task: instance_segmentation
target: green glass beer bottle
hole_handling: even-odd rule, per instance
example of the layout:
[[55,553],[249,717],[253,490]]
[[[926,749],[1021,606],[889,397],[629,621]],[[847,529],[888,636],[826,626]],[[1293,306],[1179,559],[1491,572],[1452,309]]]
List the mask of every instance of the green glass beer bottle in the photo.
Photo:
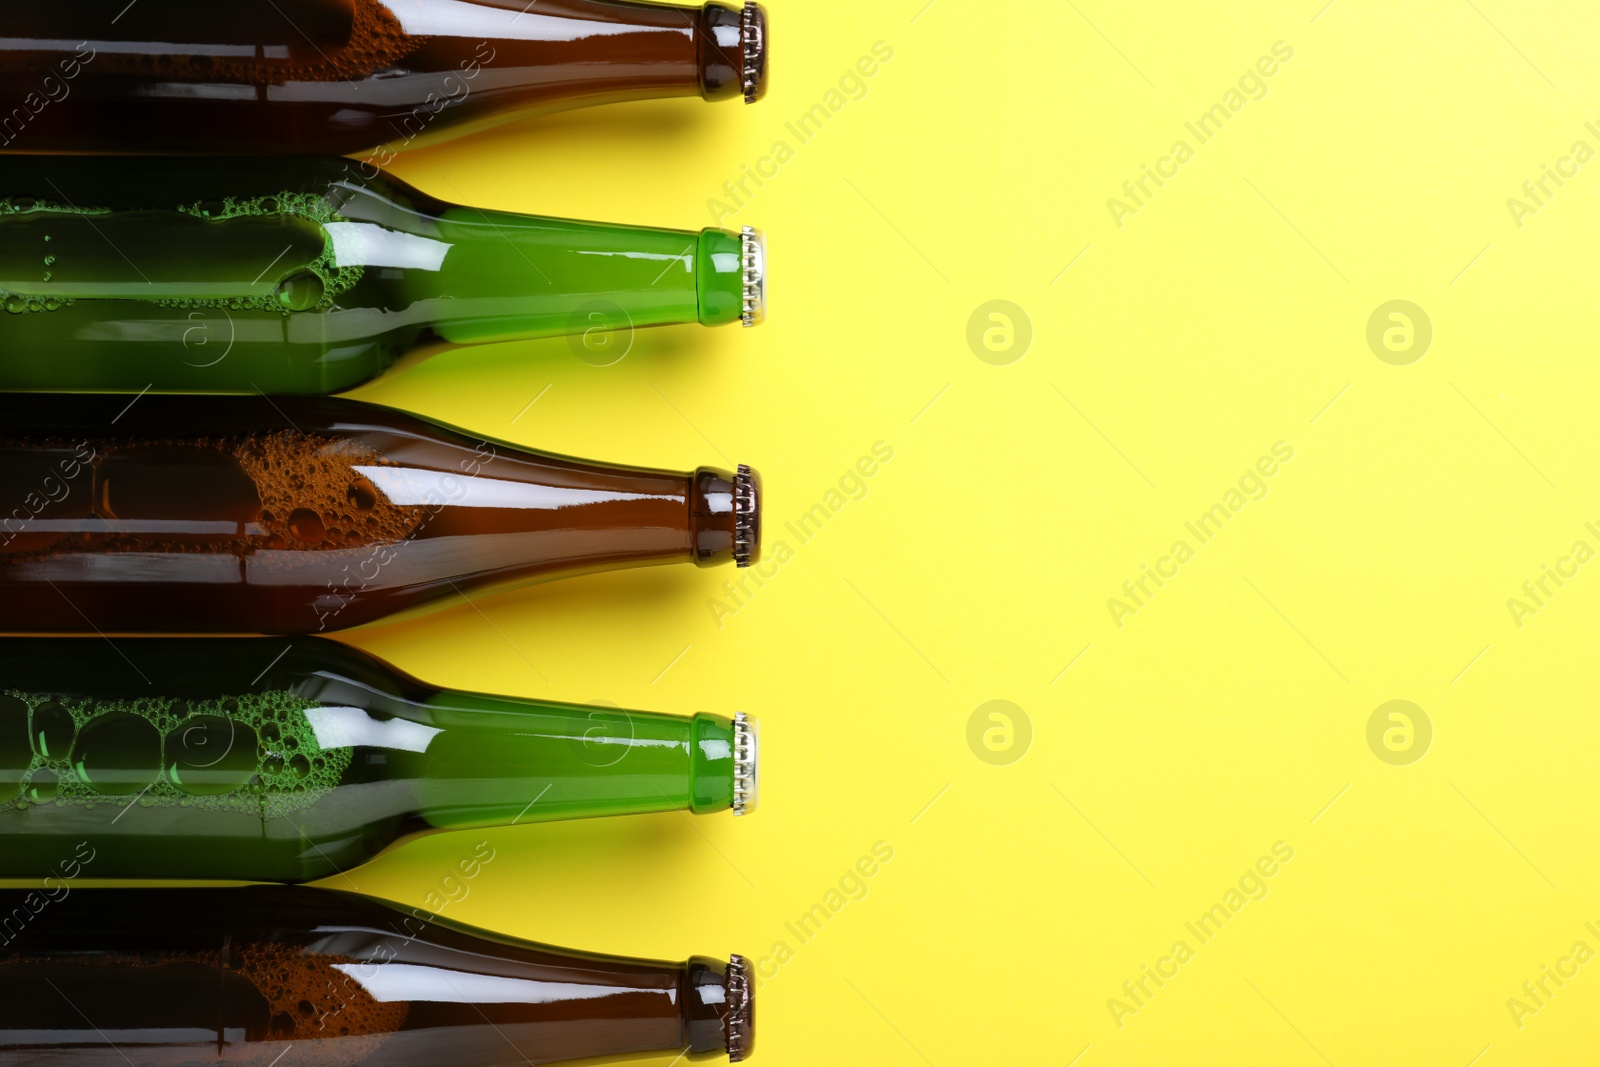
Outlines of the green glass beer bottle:
[[366,383],[418,345],[478,343],[567,334],[589,337],[654,325],[758,323],[764,315],[764,247],[756,230],[676,230],[564,220],[458,206],[434,199],[364,163],[306,156],[265,160],[22,156],[6,160],[0,183],[0,390],[327,394]]
[[134,889],[73,887],[72,871],[92,877],[100,859],[87,852],[62,858],[67,870],[38,890],[0,889],[0,1061],[12,1067],[194,1067],[204,1064],[292,1067],[507,1067],[570,1061],[639,1063],[638,1055],[659,1052],[697,1060],[724,1055],[733,1063],[748,1057],[754,1043],[754,982],[749,960],[739,955],[672,962],[575,952],[527,942],[357,894],[300,886]]
[[673,563],[749,565],[760,557],[760,480],[751,468],[669,471],[576,460],[490,441],[395,410],[340,397],[307,397],[0,393],[0,633],[317,633],[352,627],[481,591],[602,570]]
[[44,877],[80,844],[94,852],[94,878],[308,881],[344,872],[400,841],[421,833],[590,817],[678,810],[743,814],[755,805],[757,758],[753,725],[742,713],[731,719],[704,713],[690,717],[452,691],[425,684],[352,647],[323,638],[128,638],[124,639],[18,638],[0,641],[0,878]]

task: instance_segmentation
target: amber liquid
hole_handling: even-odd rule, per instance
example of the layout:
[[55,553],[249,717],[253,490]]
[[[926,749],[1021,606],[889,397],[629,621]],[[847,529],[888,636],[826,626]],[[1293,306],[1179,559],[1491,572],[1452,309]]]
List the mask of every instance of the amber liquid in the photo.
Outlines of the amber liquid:
[[339,398],[64,395],[11,394],[0,397],[0,626],[13,632],[172,632],[313,633],[353,626],[471,590],[617,567],[733,558],[737,532],[733,474],[706,468],[690,474],[603,464],[538,453],[480,439],[390,409]]
[[[505,938],[355,895],[301,887],[265,886],[205,889],[81,889],[63,875],[50,895],[0,890],[0,1062],[19,1065],[72,1063],[76,1067],[167,1067],[216,1062],[264,1067],[279,1062],[307,1067],[492,1067],[673,1050],[720,1054],[729,1047],[729,971],[742,966],[705,958],[669,963],[570,952]],[[748,1010],[730,1023],[735,1050],[748,1051]],[[89,874],[93,863],[63,857]]]
[[65,4],[12,4],[0,50],[0,149],[34,152],[200,152],[242,154],[354,153],[385,144],[397,147],[543,111],[609,101],[699,93],[710,100],[738,94],[741,80],[740,12],[713,4],[704,8],[614,0],[464,0],[158,0],[76,0]]

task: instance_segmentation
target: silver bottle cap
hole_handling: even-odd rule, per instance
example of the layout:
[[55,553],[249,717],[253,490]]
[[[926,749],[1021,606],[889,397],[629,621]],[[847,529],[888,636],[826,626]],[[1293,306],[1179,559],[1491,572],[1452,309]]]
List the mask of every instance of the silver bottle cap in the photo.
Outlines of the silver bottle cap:
[[763,11],[756,2],[748,2],[743,6],[741,24],[741,82],[744,101],[748,104],[757,101],[764,93],[767,62],[766,19]]
[[742,816],[754,810],[757,804],[759,775],[758,736],[756,725],[743,711],[734,715],[733,730],[733,754],[734,762],[732,811],[735,816]]
[[764,234],[751,226],[743,226],[741,232],[742,285],[742,322],[745,327],[755,326],[765,320],[765,290],[766,258]]
[[747,958],[733,953],[729,960],[725,980],[728,1001],[725,1028],[727,1054],[730,1062],[737,1063],[747,1058],[753,1049],[754,1029],[754,990],[750,964]]
[[759,476],[748,464],[740,464],[733,481],[734,529],[733,557],[737,568],[749,567],[755,560],[760,550],[761,520],[761,497]]

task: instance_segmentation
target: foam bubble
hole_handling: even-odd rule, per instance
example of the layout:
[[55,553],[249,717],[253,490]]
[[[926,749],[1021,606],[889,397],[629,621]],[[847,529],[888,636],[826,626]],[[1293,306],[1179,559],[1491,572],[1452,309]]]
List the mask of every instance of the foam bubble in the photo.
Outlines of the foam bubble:
[[145,697],[97,700],[5,690],[0,696],[0,706],[10,718],[26,712],[31,748],[21,769],[22,795],[0,802],[0,809],[36,803],[93,805],[97,801],[138,793],[142,805],[218,810],[278,817],[309,806],[338,785],[353,756],[350,748],[322,749],[305,711],[320,704],[283,689],[203,700]]

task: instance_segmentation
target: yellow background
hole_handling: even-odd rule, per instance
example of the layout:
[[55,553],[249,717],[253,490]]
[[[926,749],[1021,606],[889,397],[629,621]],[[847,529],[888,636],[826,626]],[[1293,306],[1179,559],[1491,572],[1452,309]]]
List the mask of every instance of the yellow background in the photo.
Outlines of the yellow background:
[[[641,955],[744,952],[760,965],[757,1063],[1025,1063],[1542,1064],[1579,1062],[1600,1038],[1600,961],[1587,964],[1519,1027],[1506,1003],[1600,924],[1592,651],[1600,612],[1600,562],[1584,568],[1518,628],[1506,602],[1598,525],[1594,265],[1600,241],[1600,161],[1516,225],[1506,202],[1600,121],[1599,17],[1574,4],[1440,3],[1164,4],[772,3],[772,91],[754,107],[681,101],[575,112],[401,157],[396,174],[443,198],[513,210],[684,227],[757,224],[770,238],[771,317],[760,329],[642,331],[616,366],[587,366],[561,341],[497,346],[439,357],[361,394],[520,443],[596,458],[681,467],[749,461],[765,474],[769,560],[781,539],[795,551],[720,627],[710,605],[734,570],[661,569],[554,583],[355,636],[359,644],[436,683],[677,712],[749,710],[763,725],[763,804],[750,819],[665,817],[495,831],[498,858],[445,915],[555,944]],[[1295,457],[1141,609],[1117,627],[1107,604],[1280,439]],[[470,840],[419,841],[351,876],[361,890],[419,904]],[[1414,701],[1433,723],[1432,748],[1415,764],[1387,765],[1366,744],[1368,717],[1392,699]],[[1032,346],[1007,366],[982,362],[967,344],[968,317],[993,298],[1014,301],[1032,321]],[[1435,334],[1423,359],[1390,366],[1367,346],[1368,316],[1393,298],[1421,305]],[[968,718],[996,698],[1022,707],[1034,735],[1022,759],[995,767],[968,748]],[[1295,854],[1207,945],[1185,930],[1280,840]],[[1281,40],[1294,54],[1206,145],[1185,130]],[[882,440],[895,456],[804,545],[787,530]],[[790,930],[880,840],[895,856],[807,942]],[[1119,229],[1106,203],[1182,137],[1196,154]],[[1107,1003],[1182,938],[1195,956],[1119,1027]],[[860,88],[842,78],[881,41],[894,53]],[[771,174],[736,206],[722,185],[758,167]],[[820,102],[831,116],[804,144],[788,126]]]
[[[1594,433],[1599,161],[1582,168],[1518,226],[1506,203],[1600,121],[1599,16],[1584,5],[1471,0],[1132,5],[772,0],[772,92],[756,107],[674,101],[573,112],[402,155],[393,172],[441,198],[501,209],[682,227],[757,224],[770,237],[770,321],[758,330],[642,330],[617,365],[589,366],[560,339],[440,355],[357,394],[542,450],[677,468],[750,461],[765,474],[769,560],[781,540],[794,551],[732,615],[712,611],[733,569],[668,568],[556,582],[349,635],[359,645],[438,685],[680,712],[749,710],[763,727],[763,805],[752,818],[665,816],[434,836],[327,883],[420,905],[482,837],[498,855],[445,916],[548,943],[638,956],[745,953],[761,965],[756,1062],[763,1064],[1550,1064],[1587,1062],[1600,1035],[1600,962],[1589,961],[1519,1024],[1506,1002],[1600,927],[1593,638],[1600,621],[1600,563],[1587,563],[1519,626],[1506,603],[1600,524]],[[1366,342],[1368,317],[1392,299],[1415,301],[1432,321],[1432,346],[1407,366],[1380,361]],[[1387,700],[1414,701],[1433,727],[1422,759],[1393,766],[1368,747],[1368,717]],[[1032,345],[1003,366],[978,359],[966,336],[975,308],[1000,298],[1024,309]],[[1281,440],[1294,456],[1203,546],[1185,529]],[[1207,144],[1185,130],[1281,40],[1294,52]],[[1294,853],[1206,944],[1186,930],[1279,841]],[[968,743],[968,719],[991,699],[1020,706],[1032,736],[986,763]],[[894,456],[803,545],[788,530],[882,441]],[[894,855],[805,942],[789,929],[881,841]],[[1182,138],[1195,154],[1118,227],[1106,202]],[[1106,603],[1184,538],[1195,555],[1119,627]],[[1123,990],[1182,939],[1195,954],[1137,1006]],[[760,165],[770,173],[733,214],[712,218],[725,183]],[[881,40],[894,56],[839,97],[827,95]],[[830,117],[804,144],[786,126],[820,102]]]

